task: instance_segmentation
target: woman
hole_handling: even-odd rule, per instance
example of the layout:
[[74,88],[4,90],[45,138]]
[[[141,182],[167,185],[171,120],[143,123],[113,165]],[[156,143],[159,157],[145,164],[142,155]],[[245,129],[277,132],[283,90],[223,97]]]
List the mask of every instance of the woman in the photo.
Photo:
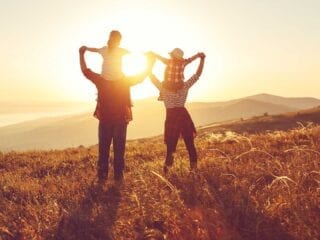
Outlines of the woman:
[[172,166],[173,162],[173,153],[175,152],[178,140],[181,134],[183,138],[187,149],[189,154],[190,166],[191,171],[196,170],[197,166],[197,153],[194,144],[194,139],[196,131],[194,124],[187,110],[184,106],[187,98],[188,92],[190,88],[199,78],[202,72],[204,64],[205,57],[205,53],[198,53],[197,55],[200,59],[200,63],[196,72],[190,79],[185,82],[173,84],[166,84],[165,81],[161,83],[156,77],[156,76],[152,74],[149,76],[152,82],[159,90],[163,99],[166,109],[166,115],[164,136],[164,140],[167,147],[166,159],[164,166],[164,171],[165,175],[168,171],[168,168]]

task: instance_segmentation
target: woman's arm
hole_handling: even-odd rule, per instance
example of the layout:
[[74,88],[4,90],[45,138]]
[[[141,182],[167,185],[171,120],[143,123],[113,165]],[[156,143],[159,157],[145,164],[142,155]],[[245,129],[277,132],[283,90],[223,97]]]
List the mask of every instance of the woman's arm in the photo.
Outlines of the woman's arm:
[[128,81],[130,86],[136,85],[137,84],[143,82],[145,78],[151,74],[153,66],[155,62],[155,58],[153,54],[150,52],[146,52],[145,55],[147,59],[147,67],[143,72],[133,76],[126,76],[126,78]]
[[149,77],[151,81],[154,85],[157,89],[158,87],[159,92],[161,89],[162,84],[161,83],[154,74],[150,74]]
[[196,72],[190,79],[185,82],[185,86],[188,88],[190,88],[199,78],[202,73],[204,65],[205,57],[206,57],[204,53],[199,53],[200,61],[198,68]]

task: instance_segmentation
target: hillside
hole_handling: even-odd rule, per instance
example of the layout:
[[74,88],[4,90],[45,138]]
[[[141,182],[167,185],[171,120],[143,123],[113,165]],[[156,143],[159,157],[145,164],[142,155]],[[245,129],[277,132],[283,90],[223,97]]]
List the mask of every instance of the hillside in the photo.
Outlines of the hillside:
[[[61,116],[62,117],[47,118],[30,121],[0,128],[0,150],[11,150],[52,149],[62,149],[68,147],[75,147],[80,145],[89,146],[97,142],[97,127],[98,123],[96,119],[92,117],[92,112],[87,112],[82,114]],[[237,99],[225,102],[199,103],[188,103],[187,107],[191,114],[196,126],[204,126],[213,123],[218,123],[233,120],[250,118],[256,116],[260,116],[267,112],[270,115],[294,111],[298,111],[301,106],[307,106],[311,105],[316,106],[320,105],[320,100],[305,98],[284,98],[271,95],[262,94],[240,99]],[[134,139],[155,136],[161,134],[163,130],[165,115],[165,109],[162,103],[153,98],[142,100],[134,102],[133,113],[134,120],[129,124],[128,131],[128,139]]]
[[264,102],[248,99],[242,99],[244,100],[234,102],[224,106],[215,108],[208,111],[208,109],[200,109],[190,110],[195,121],[199,122],[201,118],[203,119],[207,119],[207,121],[202,120],[202,124],[199,125],[209,124],[213,122],[220,122],[237,119],[244,118],[250,118],[250,117],[263,115],[264,113],[273,114],[283,113],[296,110],[296,108],[293,108],[282,105]]
[[303,127],[314,124],[320,124],[320,107],[316,107],[318,108],[314,108],[303,110],[273,115],[265,114],[267,115],[258,116],[248,119],[237,120],[219,124],[208,125],[203,127],[204,131],[208,129],[214,132],[220,132],[231,131],[239,133],[258,133],[268,131],[284,131],[292,129],[298,127],[298,126]]
[[320,100],[316,98],[306,97],[301,98],[297,97],[285,97],[277,96],[269,94],[257,94],[246,98],[269,103],[275,103],[293,108],[304,109],[311,108],[320,105]]
[[201,129],[196,140],[196,145],[199,152],[199,170],[195,173],[190,173],[188,167],[187,152],[180,143],[175,159],[175,165],[166,177],[162,176],[162,168],[164,153],[162,137],[129,141],[126,154],[126,164],[125,183],[121,186],[113,185],[112,174],[106,184],[100,185],[95,184],[97,151],[97,146],[73,148],[57,151],[36,151],[0,153],[0,239],[76,239],[85,240],[118,239],[161,239],[163,233],[169,240],[260,239],[319,239],[320,235],[319,227],[320,223],[319,211],[320,153],[320,126],[314,126],[287,131],[280,131],[255,134],[244,134],[228,133],[214,134],[210,128]]

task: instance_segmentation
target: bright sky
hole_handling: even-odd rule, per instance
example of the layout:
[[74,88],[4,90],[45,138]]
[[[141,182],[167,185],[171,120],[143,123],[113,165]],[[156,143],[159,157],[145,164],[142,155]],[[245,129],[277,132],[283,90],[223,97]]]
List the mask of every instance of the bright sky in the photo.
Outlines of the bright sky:
[[[71,100],[92,101],[95,97],[95,87],[83,77],[80,71],[78,57],[78,48],[82,45],[97,47],[105,45],[109,32],[114,29],[120,30],[123,36],[122,47],[135,52],[153,50],[164,56],[175,47],[183,48],[186,58],[202,50],[207,56],[204,72],[199,81],[190,91],[190,101],[214,101],[231,99],[261,93],[268,93],[285,96],[311,96],[320,98],[320,0],[190,0],[161,0],[157,1],[143,0],[130,1],[114,0],[76,0],[11,0],[0,2],[0,67],[0,101],[58,101]],[[147,78],[144,83],[133,89],[134,99],[158,94]],[[87,54],[88,66],[100,73],[101,59],[97,54]],[[187,78],[195,71],[195,63],[187,69]],[[162,66],[159,62],[154,69],[161,77]]]

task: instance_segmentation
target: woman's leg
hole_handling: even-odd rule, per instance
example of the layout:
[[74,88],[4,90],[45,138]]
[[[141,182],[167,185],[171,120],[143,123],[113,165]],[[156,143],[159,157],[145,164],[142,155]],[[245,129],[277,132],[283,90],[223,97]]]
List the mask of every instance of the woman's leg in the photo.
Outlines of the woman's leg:
[[194,139],[193,134],[183,134],[183,138],[187,149],[189,154],[190,166],[191,170],[193,170],[197,168],[197,152],[194,143]]
[[178,137],[174,137],[176,138],[172,138],[169,140],[167,140],[166,144],[167,148],[166,157],[164,167],[164,172],[167,173],[168,169],[168,167],[171,167],[173,163],[173,158],[174,160],[173,153],[175,152],[178,140]]

